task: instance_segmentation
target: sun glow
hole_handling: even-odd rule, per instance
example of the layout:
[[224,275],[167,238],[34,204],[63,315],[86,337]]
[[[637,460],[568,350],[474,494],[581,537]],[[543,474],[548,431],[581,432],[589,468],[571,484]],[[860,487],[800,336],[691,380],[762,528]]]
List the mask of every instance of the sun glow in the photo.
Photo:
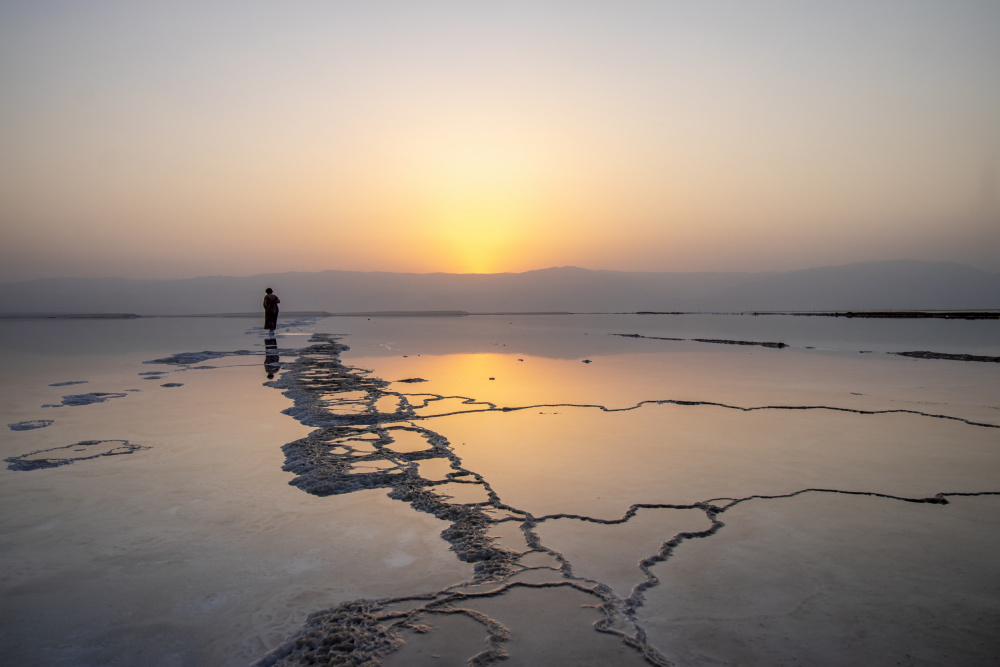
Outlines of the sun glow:
[[441,262],[457,271],[476,273],[501,271],[509,257],[516,252],[518,245],[528,242],[526,230],[530,212],[516,194],[502,188],[490,190],[490,183],[481,183],[467,188],[452,190],[435,197],[426,213],[425,224],[429,241],[435,248]]
[[491,218],[487,211],[486,215],[477,214],[453,220],[446,220],[439,223],[436,230],[432,233],[433,243],[438,247],[441,263],[453,268],[452,272],[469,273],[490,273],[503,271],[505,262],[516,245],[518,234],[508,226]]
[[431,253],[452,272],[486,273],[509,270],[510,258],[529,242],[531,226],[538,223],[539,211],[537,176],[529,161],[507,152],[494,149],[458,152],[435,160],[424,173],[420,183],[418,196],[417,223],[426,233]]

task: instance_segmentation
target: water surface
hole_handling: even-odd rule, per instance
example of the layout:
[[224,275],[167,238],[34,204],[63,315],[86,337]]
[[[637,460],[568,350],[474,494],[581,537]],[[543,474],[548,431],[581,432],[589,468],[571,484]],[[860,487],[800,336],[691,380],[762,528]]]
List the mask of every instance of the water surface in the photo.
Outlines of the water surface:
[[[51,423],[5,432],[3,458],[68,460],[57,467],[0,470],[4,510],[0,518],[4,608],[0,649],[11,662],[27,664],[269,664],[300,659],[285,638],[348,651],[325,639],[352,623],[387,665],[454,664],[509,656],[507,664],[747,664],[935,661],[977,665],[995,656],[1000,573],[991,555],[997,548],[1000,364],[905,358],[890,353],[915,350],[1000,356],[1000,328],[996,321],[890,320],[733,316],[561,315],[515,316],[330,318],[279,329],[277,386],[270,386],[263,336],[249,321],[205,318],[0,321],[0,338],[10,357],[2,387],[4,424]],[[783,348],[696,341],[784,342]],[[91,394],[104,400],[65,404],[65,397]],[[121,440],[138,448],[116,454]]]

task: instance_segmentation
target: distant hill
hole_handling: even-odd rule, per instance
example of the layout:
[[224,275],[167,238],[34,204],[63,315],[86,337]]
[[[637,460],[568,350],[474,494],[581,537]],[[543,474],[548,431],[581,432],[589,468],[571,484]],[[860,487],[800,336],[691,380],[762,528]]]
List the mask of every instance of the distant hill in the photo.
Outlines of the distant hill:
[[1000,275],[953,263],[912,261],[883,261],[778,273],[675,273],[594,271],[570,266],[518,273],[484,274],[420,274],[336,271],[267,274],[245,277],[216,276],[174,280],[139,280],[115,278],[77,279],[43,279],[5,284],[0,313],[126,313],[167,315],[254,312],[259,310],[264,287],[273,287],[286,310],[349,313],[380,311],[538,312],[543,311],[597,312],[672,311],[726,312],[760,310],[891,310],[1000,308]]
[[1000,308],[1000,274],[987,272],[957,263],[910,261],[873,262],[802,270],[769,275],[762,275],[716,294],[713,300],[717,308],[742,310],[751,303],[756,310],[910,310]]

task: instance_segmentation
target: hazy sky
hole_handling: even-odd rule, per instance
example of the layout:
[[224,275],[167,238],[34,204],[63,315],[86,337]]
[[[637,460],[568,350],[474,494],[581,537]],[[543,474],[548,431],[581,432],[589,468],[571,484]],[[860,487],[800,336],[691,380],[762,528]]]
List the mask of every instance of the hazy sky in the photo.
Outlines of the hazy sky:
[[777,270],[895,258],[955,260],[1000,271],[1000,1],[798,1],[437,1],[137,2],[0,0],[0,280],[55,276],[181,277],[325,269],[473,272],[518,271],[570,264],[597,269],[670,271]]

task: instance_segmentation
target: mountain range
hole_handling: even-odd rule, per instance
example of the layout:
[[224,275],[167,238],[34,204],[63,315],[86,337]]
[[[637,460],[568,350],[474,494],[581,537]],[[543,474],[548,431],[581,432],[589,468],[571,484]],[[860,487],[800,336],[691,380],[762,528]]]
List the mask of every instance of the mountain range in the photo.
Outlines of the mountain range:
[[282,300],[282,310],[357,313],[388,311],[549,312],[612,312],[667,311],[706,312],[868,310],[955,310],[1000,308],[1000,275],[956,263],[898,260],[769,273],[690,273],[610,271],[563,267],[515,273],[482,274],[406,273],[338,271],[272,273],[243,277],[219,276],[165,280],[110,278],[50,278],[4,284],[1,314],[37,314],[132,313],[140,315],[185,315],[260,312],[264,287],[272,287]]

